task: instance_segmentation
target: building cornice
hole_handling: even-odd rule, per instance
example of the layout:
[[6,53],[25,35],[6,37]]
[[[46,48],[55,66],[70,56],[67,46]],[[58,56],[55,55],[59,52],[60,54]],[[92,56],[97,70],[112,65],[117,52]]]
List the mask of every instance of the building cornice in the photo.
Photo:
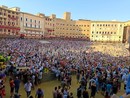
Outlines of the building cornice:
[[20,12],[20,14],[25,14],[30,15],[36,17],[44,19],[43,18],[45,17],[40,17],[40,16],[29,13],[25,12]]
[[5,8],[1,6],[0,7],[0,8],[6,10],[17,13],[21,13],[20,12],[12,10],[11,9],[7,7],[8,8]]

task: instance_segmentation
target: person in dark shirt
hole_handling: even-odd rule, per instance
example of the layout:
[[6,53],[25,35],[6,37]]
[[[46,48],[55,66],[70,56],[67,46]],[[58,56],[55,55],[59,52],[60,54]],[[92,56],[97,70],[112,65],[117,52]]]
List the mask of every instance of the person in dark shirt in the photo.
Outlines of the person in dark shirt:
[[95,98],[96,90],[96,83],[94,82],[92,82],[91,87],[91,97],[89,98]]
[[81,95],[82,92],[81,89],[81,85],[77,90],[77,98],[81,98],[82,93]]
[[20,81],[17,76],[15,80],[14,79],[15,89],[15,93],[18,93],[19,91],[20,83]]
[[36,92],[35,98],[44,98],[44,93],[42,89],[40,88],[38,88],[38,90]]
[[83,92],[83,98],[89,98],[89,95],[87,90],[86,92],[86,88]]
[[118,90],[118,83],[115,78],[114,80],[113,78],[113,94],[117,94]]

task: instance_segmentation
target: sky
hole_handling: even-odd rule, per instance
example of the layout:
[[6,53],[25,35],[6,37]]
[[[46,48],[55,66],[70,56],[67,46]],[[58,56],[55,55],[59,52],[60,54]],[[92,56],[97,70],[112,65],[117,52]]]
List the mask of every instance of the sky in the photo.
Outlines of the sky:
[[130,20],[130,0],[0,0],[0,5],[5,5],[9,7],[20,7],[22,12],[26,12],[34,14],[37,14],[38,12],[43,13],[47,16],[49,16],[52,14],[56,14],[57,19],[58,18],[62,18],[64,12],[71,12],[71,19],[76,20],[80,19],[93,20],[107,20],[105,21],[113,20],[122,21],[126,21]]

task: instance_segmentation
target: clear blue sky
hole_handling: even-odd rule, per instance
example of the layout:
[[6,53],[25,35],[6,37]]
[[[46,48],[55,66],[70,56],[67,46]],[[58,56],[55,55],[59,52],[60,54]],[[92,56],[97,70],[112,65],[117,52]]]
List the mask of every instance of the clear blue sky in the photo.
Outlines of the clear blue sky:
[[63,17],[63,13],[67,11],[67,12],[71,12],[72,19],[76,20],[79,19],[97,20],[116,20],[125,21],[130,20],[130,0],[0,0],[0,5],[5,5],[9,7],[13,7],[16,6],[21,8],[21,11],[25,12],[29,12],[30,13],[35,14],[39,12],[43,13],[47,16],[51,15],[52,14],[56,14],[58,18],[62,18]]

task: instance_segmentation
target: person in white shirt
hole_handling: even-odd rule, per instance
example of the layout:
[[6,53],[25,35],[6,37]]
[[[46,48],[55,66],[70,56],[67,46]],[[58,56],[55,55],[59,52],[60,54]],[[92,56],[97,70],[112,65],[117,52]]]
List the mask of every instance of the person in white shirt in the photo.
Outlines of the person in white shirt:
[[32,84],[29,80],[24,86],[25,90],[27,94],[27,98],[29,97],[31,93]]

